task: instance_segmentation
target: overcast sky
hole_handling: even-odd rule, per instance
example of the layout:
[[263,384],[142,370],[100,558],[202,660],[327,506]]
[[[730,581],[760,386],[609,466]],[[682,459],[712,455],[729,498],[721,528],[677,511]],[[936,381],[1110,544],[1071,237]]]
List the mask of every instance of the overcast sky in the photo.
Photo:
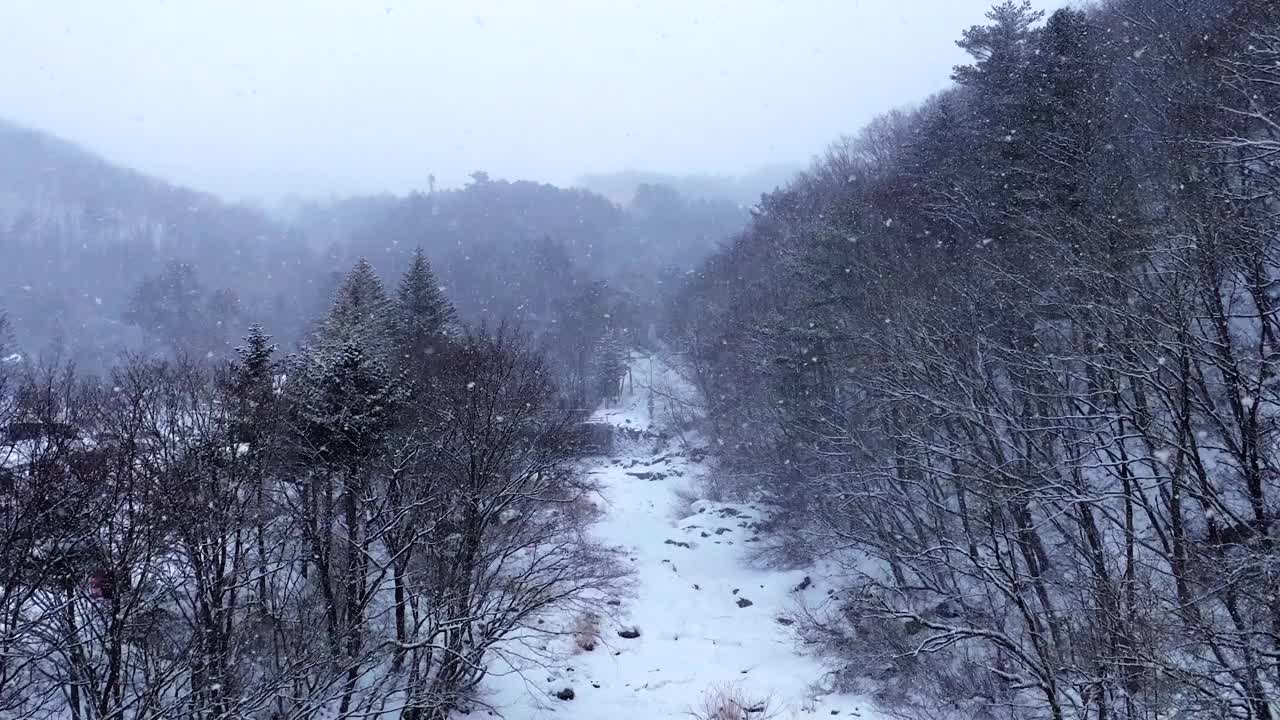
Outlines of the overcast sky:
[[61,135],[122,163],[168,179],[232,197],[425,188],[428,173],[454,185],[478,168],[496,176],[567,183],[581,173],[626,169],[733,174],[771,163],[802,164],[840,134],[853,131],[878,112],[911,103],[947,85],[951,66],[965,59],[954,43],[962,28],[981,21],[989,0],[213,0],[0,0],[0,116]]

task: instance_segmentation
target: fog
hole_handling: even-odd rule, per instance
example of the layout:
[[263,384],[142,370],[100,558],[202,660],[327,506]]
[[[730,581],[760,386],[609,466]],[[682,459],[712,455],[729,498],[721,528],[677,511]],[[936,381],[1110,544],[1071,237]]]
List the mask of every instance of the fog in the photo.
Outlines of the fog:
[[918,101],[948,84],[951,67],[966,57],[954,44],[960,29],[982,21],[988,0],[645,1],[445,2],[303,0],[198,2],[63,0],[47,2],[0,2],[0,109],[8,119],[73,139],[115,162],[230,198],[424,189],[431,173],[444,185],[456,185],[477,168],[499,177],[536,179],[564,185],[583,173],[633,169],[679,173],[737,174],[771,164],[802,164],[840,134],[854,131],[880,111]]
[[0,0],[0,720],[655,720],[1149,720],[1280,719],[1280,0],[941,0],[649,1]]

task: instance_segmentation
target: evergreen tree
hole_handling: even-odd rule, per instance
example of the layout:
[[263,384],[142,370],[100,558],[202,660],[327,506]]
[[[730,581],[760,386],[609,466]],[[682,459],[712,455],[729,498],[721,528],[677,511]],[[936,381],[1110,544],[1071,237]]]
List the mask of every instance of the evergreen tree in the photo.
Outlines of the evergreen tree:
[[274,355],[278,347],[271,342],[271,336],[266,334],[260,325],[255,323],[250,327],[243,346],[237,347],[235,351],[238,359],[231,368],[230,385],[231,394],[239,406],[236,420],[248,426],[243,430],[249,430],[253,426],[261,427],[275,394],[275,377],[277,364]]
[[302,380],[303,394],[299,397],[304,437],[323,464],[332,467],[349,467],[367,457],[377,445],[389,425],[393,407],[393,396],[386,367],[379,358],[354,341],[348,340],[338,349],[319,352],[307,368],[307,374]]
[[593,382],[595,394],[604,401],[616,401],[620,396],[621,383],[626,372],[626,350],[616,330],[608,329],[598,342],[594,365]]
[[421,364],[427,357],[440,352],[452,331],[456,318],[455,309],[444,294],[423,250],[420,246],[415,252],[411,266],[402,278],[391,314],[390,327],[396,363],[405,366]]
[[382,284],[371,264],[363,258],[348,273],[337,290],[333,303],[320,331],[320,345],[335,349],[351,343],[363,350],[366,354],[383,355],[388,348],[387,331],[390,314],[390,304]]
[[[319,342],[308,350],[302,361],[301,375],[291,394],[302,418],[302,431],[309,446],[326,465],[337,466],[367,456],[389,423],[392,391],[386,356],[391,343],[389,337],[391,305],[372,266],[362,258],[342,281],[320,332]],[[250,353],[257,357],[266,338],[251,337]],[[253,342],[259,345],[257,352],[252,349]]]

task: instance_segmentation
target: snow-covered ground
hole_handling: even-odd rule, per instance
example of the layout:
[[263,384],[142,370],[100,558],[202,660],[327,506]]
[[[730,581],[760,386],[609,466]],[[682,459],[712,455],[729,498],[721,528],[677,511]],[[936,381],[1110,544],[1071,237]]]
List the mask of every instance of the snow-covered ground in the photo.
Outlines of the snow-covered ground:
[[[595,532],[604,543],[622,548],[635,572],[634,595],[615,607],[616,615],[600,621],[599,640],[592,651],[580,650],[572,637],[557,637],[565,658],[552,666],[507,673],[501,667],[489,681],[486,701],[509,720],[532,718],[641,719],[686,717],[700,710],[713,687],[736,689],[748,700],[768,698],[772,717],[832,716],[871,719],[880,717],[864,698],[826,694],[821,689],[823,669],[816,659],[800,654],[785,622],[800,593],[826,593],[819,583],[806,583],[804,571],[778,571],[752,567],[749,558],[760,509],[749,504],[723,503],[700,499],[709,467],[688,451],[697,444],[658,436],[674,434],[661,394],[650,417],[649,359],[633,360],[634,381],[616,407],[601,408],[594,418],[641,436],[637,439],[618,438],[613,455],[593,461],[588,468],[600,482],[604,515]],[[655,364],[655,385],[664,392],[681,386],[668,370]],[[617,633],[633,626],[640,636],[628,640]],[[573,691],[572,701],[554,696],[567,688]]]

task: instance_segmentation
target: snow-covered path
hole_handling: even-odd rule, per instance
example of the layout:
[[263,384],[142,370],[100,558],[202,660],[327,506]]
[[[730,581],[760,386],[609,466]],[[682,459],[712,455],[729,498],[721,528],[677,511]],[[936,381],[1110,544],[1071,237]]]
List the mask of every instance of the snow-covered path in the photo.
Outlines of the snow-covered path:
[[[615,408],[601,409],[594,419],[620,427],[613,455],[594,462],[589,470],[600,481],[603,517],[595,532],[604,543],[624,549],[635,574],[634,595],[615,607],[616,616],[601,620],[598,644],[589,652],[576,648],[571,638],[556,638],[568,656],[554,666],[493,677],[488,701],[507,718],[642,719],[688,717],[714,687],[738,688],[750,700],[770,698],[770,710],[782,718],[809,715],[870,718],[879,717],[862,698],[821,694],[822,667],[815,659],[798,654],[782,615],[795,605],[796,593],[826,593],[817,583],[805,583],[805,572],[753,569],[748,560],[759,510],[751,505],[689,500],[700,496],[707,467],[675,439],[663,439],[662,411],[650,418],[648,390],[638,381]],[[628,640],[617,633],[633,626],[641,633]],[[572,688],[573,700],[558,699],[554,693]],[[640,360],[635,375],[648,374],[647,360]]]

